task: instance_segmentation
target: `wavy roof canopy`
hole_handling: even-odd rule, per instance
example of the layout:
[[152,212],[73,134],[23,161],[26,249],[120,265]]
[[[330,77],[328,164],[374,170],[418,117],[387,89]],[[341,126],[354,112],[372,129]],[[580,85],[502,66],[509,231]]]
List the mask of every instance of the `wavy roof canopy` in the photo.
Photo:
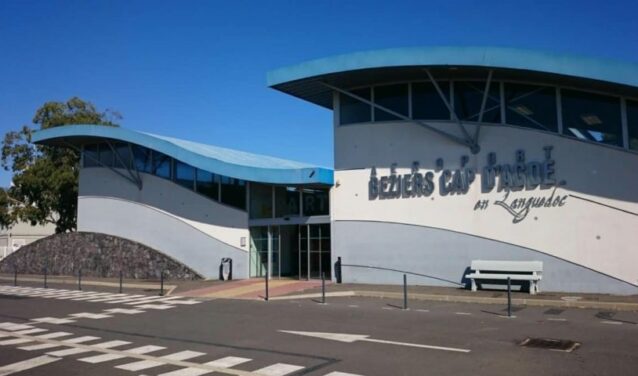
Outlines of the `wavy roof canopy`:
[[88,143],[94,143],[102,139],[121,141],[139,145],[163,153],[183,162],[203,170],[235,178],[251,181],[278,184],[333,184],[333,170],[293,161],[188,141],[115,127],[96,125],[70,125],[51,128],[35,132],[32,136],[32,142],[45,145],[64,146],[70,144],[77,146]]
[[320,83],[324,82],[343,88],[347,88],[395,81],[426,80],[427,76],[423,70],[424,66],[432,68],[433,73],[439,68],[434,76],[438,79],[453,78],[463,72],[451,72],[450,67],[477,69],[481,77],[486,76],[485,68],[495,69],[494,79],[534,79],[551,83],[558,79],[562,84],[579,86],[585,84],[592,89],[600,89],[627,92],[638,97],[638,64],[576,56],[510,48],[488,47],[423,47],[421,48],[404,48],[359,52],[318,59],[268,72],[267,81],[269,86],[300,98],[328,108],[332,108],[332,91]]

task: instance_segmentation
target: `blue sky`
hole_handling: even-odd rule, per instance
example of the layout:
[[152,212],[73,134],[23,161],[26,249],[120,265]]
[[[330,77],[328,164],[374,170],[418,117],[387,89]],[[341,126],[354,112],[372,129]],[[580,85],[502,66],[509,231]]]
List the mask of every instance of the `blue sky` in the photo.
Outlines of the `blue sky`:
[[[266,74],[269,70],[315,58],[361,50],[397,47],[441,45],[475,45],[506,46],[569,53],[638,62],[638,24],[636,17],[638,6],[634,1],[321,1],[53,1],[4,0],[0,2],[0,132],[4,133],[30,123],[36,109],[45,102],[78,96],[92,102],[100,109],[114,109],[124,115],[120,126],[201,142],[329,166],[333,164],[331,115],[329,111],[270,89],[266,85]],[[5,186],[10,183],[10,173],[1,172],[0,185]]]

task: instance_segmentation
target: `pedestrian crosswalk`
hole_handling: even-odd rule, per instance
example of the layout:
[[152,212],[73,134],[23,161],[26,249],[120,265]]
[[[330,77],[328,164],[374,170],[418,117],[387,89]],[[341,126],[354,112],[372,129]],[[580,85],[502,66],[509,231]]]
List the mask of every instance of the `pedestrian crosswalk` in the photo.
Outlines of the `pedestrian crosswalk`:
[[[135,374],[140,371],[149,376],[155,370],[159,370],[158,376],[195,376],[211,374],[225,374],[241,376],[282,376],[291,375],[306,368],[302,365],[277,362],[260,368],[250,366],[254,359],[228,355],[210,360],[210,355],[204,352],[191,350],[172,351],[164,346],[145,344],[137,344],[124,340],[105,340],[96,336],[76,336],[71,332],[51,331],[28,324],[9,322],[1,322],[0,327],[0,346],[20,345],[18,349],[30,352],[44,351],[45,353],[30,359],[10,364],[3,364],[0,359],[0,376],[7,375],[46,365],[62,359],[77,356],[74,360],[91,365],[104,365]],[[334,371],[323,376],[362,376],[349,373]]]
[[0,295],[7,295],[31,297],[75,301],[80,301],[94,303],[117,304],[125,305],[134,308],[139,307],[143,309],[164,310],[173,308],[182,305],[192,305],[201,303],[201,301],[193,299],[176,296],[153,296],[136,294],[113,293],[44,288],[13,286],[0,286]]

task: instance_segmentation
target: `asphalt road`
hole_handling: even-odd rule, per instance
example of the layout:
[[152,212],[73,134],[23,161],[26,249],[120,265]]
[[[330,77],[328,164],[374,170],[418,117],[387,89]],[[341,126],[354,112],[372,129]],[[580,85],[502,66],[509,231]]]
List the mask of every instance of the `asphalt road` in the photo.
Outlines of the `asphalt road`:
[[[505,306],[424,302],[411,302],[408,311],[400,310],[401,302],[361,298],[331,298],[325,306],[311,300],[254,301],[231,300],[196,301],[186,298],[170,297],[167,301],[160,297],[138,294],[115,296],[105,292],[93,295],[71,291],[14,290],[6,285],[0,285],[0,375],[154,375],[187,376],[208,374],[255,375],[311,375],[315,376],[380,375],[632,375],[638,374],[638,312],[605,312],[577,309],[566,310],[530,307],[515,307],[514,318],[506,318]],[[566,343],[572,352],[520,346],[528,338],[574,341],[579,345]],[[546,345],[560,344],[550,340]]]

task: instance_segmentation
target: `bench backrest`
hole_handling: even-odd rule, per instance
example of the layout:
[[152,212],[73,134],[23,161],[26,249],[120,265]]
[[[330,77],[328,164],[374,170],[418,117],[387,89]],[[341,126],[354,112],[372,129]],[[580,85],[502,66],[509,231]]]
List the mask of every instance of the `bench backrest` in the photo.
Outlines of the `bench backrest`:
[[536,272],[542,272],[543,268],[543,264],[542,261],[514,261],[492,260],[473,260],[471,263],[471,269],[477,271],[482,271],[523,272],[527,272],[531,273]]

